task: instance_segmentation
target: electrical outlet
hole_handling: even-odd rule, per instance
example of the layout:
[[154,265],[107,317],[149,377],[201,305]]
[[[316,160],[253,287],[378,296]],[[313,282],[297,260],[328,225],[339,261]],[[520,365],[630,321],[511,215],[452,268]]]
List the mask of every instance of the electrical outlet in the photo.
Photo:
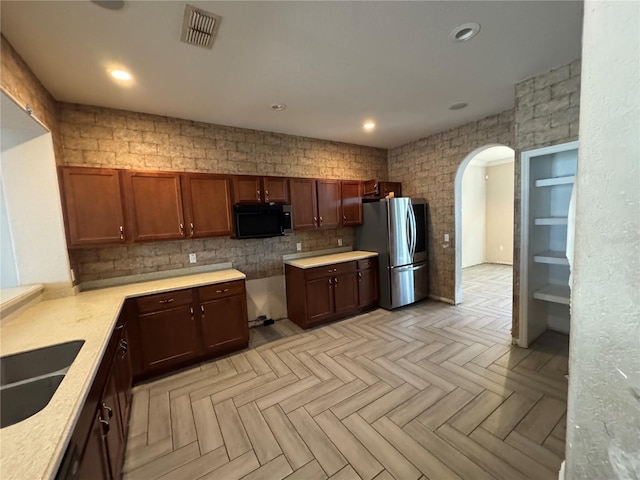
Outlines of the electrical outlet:
[[500,252],[501,251],[505,250],[504,249],[504,248],[501,244],[499,247]]
[[446,233],[444,235],[444,240],[445,242],[449,242],[450,238],[449,240],[449,235],[450,234]]
[[196,263],[197,261],[196,255],[195,253],[191,253],[190,255],[189,253],[189,259],[190,263]]
[[302,249],[302,245],[299,241],[297,244],[296,242],[296,249],[297,251],[301,251]]
[[342,238],[338,238],[338,246],[342,246]]

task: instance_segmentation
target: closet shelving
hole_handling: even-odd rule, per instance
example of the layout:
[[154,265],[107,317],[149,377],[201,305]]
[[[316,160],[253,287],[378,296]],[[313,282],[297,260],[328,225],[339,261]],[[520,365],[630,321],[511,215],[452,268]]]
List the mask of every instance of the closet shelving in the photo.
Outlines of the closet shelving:
[[547,329],[568,333],[570,320],[569,311],[570,296],[569,279],[569,262],[567,258],[567,237],[569,204],[577,170],[578,141],[522,152],[521,157],[522,180],[521,239],[520,306],[520,345],[526,347]]

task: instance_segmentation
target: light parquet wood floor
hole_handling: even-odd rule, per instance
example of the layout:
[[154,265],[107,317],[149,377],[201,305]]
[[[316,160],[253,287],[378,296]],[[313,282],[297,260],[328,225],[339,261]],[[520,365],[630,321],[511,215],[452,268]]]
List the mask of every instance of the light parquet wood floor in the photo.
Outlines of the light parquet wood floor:
[[510,267],[484,265],[464,270],[464,304],[456,307],[429,300],[394,312],[378,310],[303,333],[287,320],[270,327],[276,333],[253,332],[251,349],[135,388],[124,472],[125,479],[263,479],[267,480],[360,479],[366,480],[471,479],[554,479],[564,455],[566,413],[568,337],[549,331],[527,351],[510,345],[511,291]]

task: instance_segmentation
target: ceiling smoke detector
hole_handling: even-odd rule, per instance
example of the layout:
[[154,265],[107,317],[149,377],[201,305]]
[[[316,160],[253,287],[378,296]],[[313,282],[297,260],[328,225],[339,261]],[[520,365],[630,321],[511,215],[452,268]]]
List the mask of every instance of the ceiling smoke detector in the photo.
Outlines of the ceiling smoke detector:
[[269,107],[274,111],[281,111],[287,108],[285,104],[273,104]]
[[466,108],[468,105],[468,103],[462,102],[461,103],[457,103],[450,106],[449,109],[450,110],[460,110]]
[[188,44],[210,49],[212,48],[213,42],[221,21],[221,17],[212,13],[202,10],[191,5],[187,4],[185,8],[181,37],[181,41]]
[[479,33],[481,26],[477,23],[467,23],[458,26],[453,29],[450,34],[451,38],[458,42],[468,41]]

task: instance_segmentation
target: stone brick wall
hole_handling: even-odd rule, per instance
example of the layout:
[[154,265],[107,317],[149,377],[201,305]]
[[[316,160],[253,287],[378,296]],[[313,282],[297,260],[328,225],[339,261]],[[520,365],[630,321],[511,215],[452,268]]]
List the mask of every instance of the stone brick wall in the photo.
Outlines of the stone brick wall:
[[51,131],[55,154],[57,159],[61,158],[61,144],[58,132],[57,106],[56,102],[13,47],[4,36],[0,34],[0,85],[5,92],[20,104],[23,108],[28,105],[32,108],[33,116],[42,122]]
[[[456,172],[466,156],[474,150],[488,144],[500,144],[514,147],[514,114],[512,109],[504,112],[408,143],[389,151],[389,180],[403,182],[403,195],[425,198],[429,204],[428,222],[430,295],[453,301],[455,297],[455,219],[454,188]],[[443,244],[444,233],[450,234],[450,242]]]
[[551,70],[515,84],[515,180],[514,243],[513,324],[512,336],[517,337],[519,333],[520,248],[521,234],[520,222],[521,208],[521,198],[520,177],[521,169],[520,152],[552,145],[578,140],[581,67],[581,60],[577,59],[569,64]]
[[[62,161],[63,165],[238,174],[250,174],[349,179],[387,178],[387,150],[302,137],[208,124],[173,118],[90,106],[59,103],[59,127],[62,139]],[[291,236],[268,239],[244,240],[221,238],[167,242],[75,250],[70,251],[70,260],[80,282],[180,268],[189,266],[188,253],[197,253],[198,265],[230,261],[251,279],[283,274],[282,255],[296,252],[296,242],[302,242],[303,252],[338,247],[337,239],[342,237],[344,247],[353,244],[353,228],[340,229],[297,232]]]

